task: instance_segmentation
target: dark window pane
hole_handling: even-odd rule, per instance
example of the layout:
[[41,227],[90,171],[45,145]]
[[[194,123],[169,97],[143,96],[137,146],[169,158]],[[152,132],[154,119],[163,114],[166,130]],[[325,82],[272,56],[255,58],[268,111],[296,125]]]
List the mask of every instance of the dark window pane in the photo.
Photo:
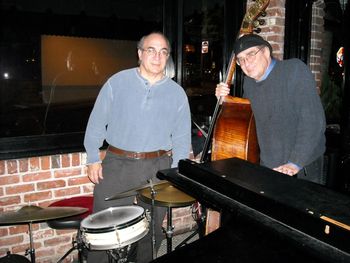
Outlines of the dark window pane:
[[[162,31],[163,0],[129,1],[68,1],[30,1],[20,0],[13,3],[9,1],[1,1],[2,22],[0,36],[2,40],[0,46],[0,154],[16,151],[34,150],[27,142],[32,142],[33,146],[43,147],[39,140],[45,141],[44,148],[69,148],[73,140],[67,139],[67,146],[63,142],[62,134],[80,134],[79,141],[80,147],[88,118],[99,90],[108,77],[122,69],[137,66],[136,45],[138,39],[143,35],[152,31]],[[57,135],[60,139],[58,144],[52,135]],[[9,146],[16,142],[14,147]]]

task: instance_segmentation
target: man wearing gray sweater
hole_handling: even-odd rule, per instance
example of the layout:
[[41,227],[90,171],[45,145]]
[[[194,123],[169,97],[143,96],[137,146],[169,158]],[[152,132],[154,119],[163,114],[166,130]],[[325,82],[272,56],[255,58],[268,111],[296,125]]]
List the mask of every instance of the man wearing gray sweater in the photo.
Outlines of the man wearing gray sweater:
[[[89,119],[85,135],[84,144],[87,154],[87,173],[90,180],[95,184],[93,213],[101,212],[111,207],[130,205],[134,203],[134,196],[107,201],[104,199],[119,193],[145,185],[151,180],[156,183],[156,174],[158,170],[177,166],[180,159],[189,157],[191,142],[191,129],[190,110],[187,97],[182,87],[166,75],[166,64],[170,55],[170,45],[168,40],[162,33],[151,33],[140,40],[137,47],[139,66],[121,71],[111,76],[103,86],[97,98]],[[147,236],[127,248],[128,253],[127,258],[128,262],[146,263],[152,260],[155,251],[160,247],[161,239],[165,237],[161,227],[165,213],[165,208],[155,206],[151,224],[155,233],[155,245],[152,231],[148,232]],[[107,251],[93,251],[88,254],[88,262],[110,263]],[[105,140],[109,145],[105,157],[101,161],[99,149]],[[138,205],[152,212],[152,207],[138,199]],[[118,262],[126,259],[122,258]]]
[[[308,67],[300,59],[293,59],[278,61],[272,57],[272,48],[270,44],[258,35],[251,34],[243,36],[236,41],[234,48],[237,63],[245,73],[244,84],[244,97],[250,100],[256,123],[258,142],[260,150],[260,164],[285,174],[318,183],[324,184],[322,173],[323,167],[323,156],[325,149],[325,116],[314,78]],[[216,97],[225,96],[229,93],[229,86],[221,82],[216,89]]]

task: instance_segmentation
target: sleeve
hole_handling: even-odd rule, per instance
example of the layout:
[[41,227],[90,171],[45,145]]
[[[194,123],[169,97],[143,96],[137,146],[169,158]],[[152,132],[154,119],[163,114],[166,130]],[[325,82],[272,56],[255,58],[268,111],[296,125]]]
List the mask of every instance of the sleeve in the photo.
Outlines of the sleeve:
[[182,104],[179,108],[177,113],[177,117],[175,122],[174,129],[172,135],[172,144],[173,160],[172,167],[177,167],[180,159],[190,158],[189,156],[191,145],[191,126],[190,109],[187,97],[188,96],[184,95],[184,99]]
[[326,124],[324,110],[316,88],[316,84],[312,73],[304,63],[300,61],[296,68],[296,73],[295,75],[297,80],[295,84],[295,111],[297,115],[296,132],[296,141],[290,155],[289,161],[301,167],[303,167],[318,157],[324,152],[325,144],[325,132]]
[[95,163],[101,161],[99,157],[99,150],[103,143],[106,137],[107,128],[109,111],[113,100],[111,89],[109,82],[107,82],[102,88],[96,100],[92,111],[89,118],[85,134],[84,141],[84,146],[87,153],[87,164]]

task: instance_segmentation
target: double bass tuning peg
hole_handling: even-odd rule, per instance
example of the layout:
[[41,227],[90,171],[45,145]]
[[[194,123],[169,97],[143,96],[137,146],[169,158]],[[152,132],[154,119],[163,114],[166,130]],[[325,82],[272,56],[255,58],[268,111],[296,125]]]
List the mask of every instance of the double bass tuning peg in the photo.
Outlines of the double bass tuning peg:
[[253,31],[259,34],[261,32],[261,28],[255,28]]
[[258,27],[265,24],[265,20],[261,19],[257,19],[259,20],[255,20],[253,24],[255,28],[256,27],[257,28]]

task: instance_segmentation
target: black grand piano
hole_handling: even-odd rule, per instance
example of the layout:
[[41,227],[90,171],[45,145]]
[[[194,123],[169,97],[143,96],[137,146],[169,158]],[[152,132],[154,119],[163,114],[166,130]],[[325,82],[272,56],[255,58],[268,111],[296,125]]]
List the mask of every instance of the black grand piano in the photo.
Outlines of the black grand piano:
[[199,164],[189,160],[181,160],[178,169],[171,169],[159,171],[157,175],[160,179],[166,179],[178,188],[194,197],[206,207],[213,208],[221,212],[221,226],[213,232],[193,242],[156,259],[151,263],[192,262],[296,262],[350,262],[350,197],[333,191],[323,186],[299,179],[293,178],[264,167],[236,158],[227,159]]

